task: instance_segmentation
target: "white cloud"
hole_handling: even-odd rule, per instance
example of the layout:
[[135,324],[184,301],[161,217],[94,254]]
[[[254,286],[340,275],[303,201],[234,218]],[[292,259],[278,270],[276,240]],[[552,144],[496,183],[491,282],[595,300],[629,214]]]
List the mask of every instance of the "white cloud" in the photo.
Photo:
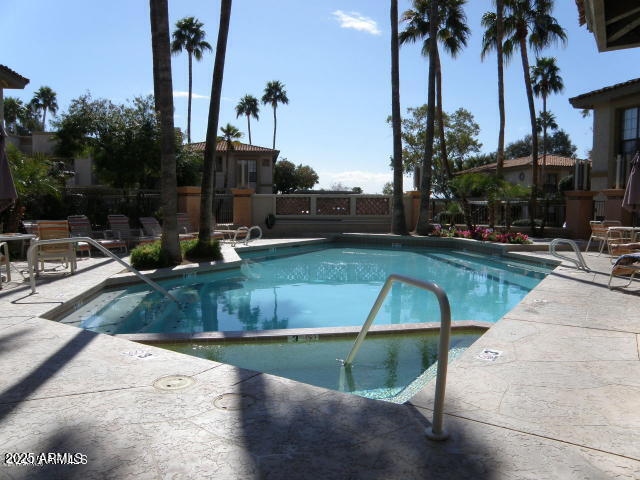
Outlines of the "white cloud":
[[[174,97],[183,98],[187,98],[188,96],[188,92],[186,91],[174,91],[173,94]],[[201,95],[196,93],[192,93],[192,98],[195,99],[209,99],[209,96]]]
[[335,172],[319,172],[320,184],[314,188],[322,188],[329,189],[333,183],[342,183],[350,188],[357,187],[361,187],[365,193],[375,194],[381,193],[383,187],[386,182],[392,181],[393,175],[391,171],[383,173],[378,173],[356,170],[351,171]]
[[340,24],[341,28],[353,29],[359,31],[365,32],[374,35],[380,35],[381,33],[376,21],[368,17],[363,16],[357,12],[352,12],[346,13],[341,10],[336,10],[332,14]]

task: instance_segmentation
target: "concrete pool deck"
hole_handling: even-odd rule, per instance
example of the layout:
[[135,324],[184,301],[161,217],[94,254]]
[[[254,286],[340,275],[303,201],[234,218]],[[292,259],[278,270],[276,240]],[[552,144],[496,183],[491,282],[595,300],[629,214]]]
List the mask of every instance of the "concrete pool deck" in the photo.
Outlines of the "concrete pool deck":
[[[640,477],[640,281],[623,291],[607,290],[609,257],[589,254],[586,258],[594,273],[577,272],[570,264],[559,267],[449,367],[445,424],[452,437],[444,443],[430,443],[424,436],[433,405],[431,384],[403,406],[328,390],[79,329],[37,317],[121,270],[120,266],[103,258],[80,261],[78,274],[38,284],[38,295],[29,296],[27,285],[0,291],[0,427],[1,479],[46,478],[365,478],[369,479],[458,478],[587,479]],[[88,455],[87,465],[26,467],[4,465],[5,452],[79,452]],[[190,377],[194,384],[178,391],[154,388],[154,381],[169,374]],[[476,358],[485,347],[501,351],[501,356],[492,362]],[[543,253],[527,253],[548,259]]]

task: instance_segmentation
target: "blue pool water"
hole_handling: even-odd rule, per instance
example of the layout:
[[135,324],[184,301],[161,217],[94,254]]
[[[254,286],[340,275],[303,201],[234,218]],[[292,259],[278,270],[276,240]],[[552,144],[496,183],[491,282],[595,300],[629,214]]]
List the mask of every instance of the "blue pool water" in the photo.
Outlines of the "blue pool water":
[[[384,281],[391,272],[434,282],[444,289],[450,300],[453,320],[470,320],[495,322],[510,310],[549,272],[547,268],[502,257],[494,257],[468,252],[429,248],[396,248],[327,244],[323,246],[291,248],[254,252],[243,255],[246,263],[239,268],[172,279],[159,282],[180,300],[180,307],[150,290],[144,284],[104,292],[65,317],[60,321],[95,331],[112,334],[135,333],[180,333],[362,325]],[[439,321],[437,301],[432,294],[406,285],[395,284],[376,320],[376,324],[391,324]]]
[[[405,334],[370,335],[363,344],[351,369],[344,369],[336,359],[345,357],[353,343],[354,338],[334,338],[303,342],[273,341],[228,342],[220,344],[208,342],[162,344],[158,346],[194,356],[288,378],[313,385],[372,398],[402,403],[412,396],[430,380],[435,378],[439,338],[437,331]],[[451,337],[448,361],[452,361],[480,336],[480,332],[455,330]]]

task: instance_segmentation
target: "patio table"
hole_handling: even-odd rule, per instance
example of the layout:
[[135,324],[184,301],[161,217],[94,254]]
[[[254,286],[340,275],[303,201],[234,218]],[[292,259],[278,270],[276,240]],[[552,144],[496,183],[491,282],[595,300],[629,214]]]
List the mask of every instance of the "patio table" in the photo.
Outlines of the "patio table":
[[620,226],[610,226],[609,229],[610,232],[620,232],[620,238],[624,239],[624,240],[628,239],[632,242],[637,242],[637,237],[640,232],[640,227]]
[[[27,240],[31,240],[36,238],[36,235],[32,234],[12,233],[0,233],[0,243],[4,242],[15,241],[21,241],[23,242]],[[11,267],[24,278],[24,276],[21,271],[18,270],[15,266],[10,263],[10,267]],[[2,287],[1,282],[0,284],[0,290]]]

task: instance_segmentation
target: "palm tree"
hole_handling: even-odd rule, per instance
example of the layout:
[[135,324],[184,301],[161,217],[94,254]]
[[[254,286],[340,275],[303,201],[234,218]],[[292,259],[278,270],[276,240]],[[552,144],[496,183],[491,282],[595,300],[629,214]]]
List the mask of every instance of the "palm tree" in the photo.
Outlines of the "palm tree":
[[272,149],[275,149],[276,141],[277,119],[276,112],[278,103],[287,104],[289,103],[285,87],[280,81],[269,81],[266,86],[262,98],[262,103],[266,105],[269,104],[273,107],[274,122],[273,145]]
[[[439,17],[438,29],[436,37],[446,51],[454,58],[458,55],[462,48],[466,46],[470,31],[466,23],[466,17],[463,8],[467,0],[438,0]],[[429,57],[430,0],[414,0],[414,8],[404,12],[402,20],[408,24],[405,29],[400,35],[400,43],[413,43],[423,39],[422,52],[424,56]],[[451,178],[451,168],[448,160],[445,135],[445,123],[443,118],[442,101],[442,67],[437,47],[435,51],[436,65],[436,103],[438,130],[443,167],[447,178]]]
[[[425,137],[424,152],[420,172],[420,206],[418,220],[416,227],[416,233],[420,235],[426,235],[432,232],[432,226],[429,221],[429,212],[432,178],[433,153],[435,122],[435,90],[438,52],[437,37],[439,22],[439,13],[441,0],[414,0],[414,6],[416,10],[421,9],[425,12],[428,28],[421,23],[420,31],[428,30],[428,37],[426,37],[422,51],[428,55],[429,60],[428,81],[427,122]],[[425,17],[410,16],[417,21],[423,21]],[[400,42],[403,42],[404,31],[400,35]],[[406,11],[403,18],[408,18]]]
[[225,166],[226,164],[224,179],[224,188],[226,192],[226,190],[228,183],[229,161],[229,156],[231,151],[235,150],[234,144],[236,140],[241,139],[243,135],[238,128],[228,123],[226,125],[220,128],[223,136],[219,139],[226,143],[225,148],[226,152],[225,157]]
[[179,243],[176,213],[177,207],[177,196],[176,192],[177,184],[175,151],[176,147],[176,140],[174,126],[173,91],[171,71],[171,61],[168,8],[168,0],[150,0],[150,21],[151,27],[155,107],[159,117],[160,129],[161,183],[163,221],[162,226],[162,252],[172,264],[178,264],[182,261]]
[[487,29],[484,34],[482,51],[481,52],[481,59],[484,59],[489,52],[495,48],[497,55],[498,77],[498,85],[499,129],[498,144],[496,158],[496,176],[501,179],[504,162],[504,141],[506,117],[504,103],[504,56],[503,49],[504,27],[504,0],[496,0],[496,13],[490,12],[486,13],[482,19],[482,23]]
[[46,131],[46,114],[49,110],[54,116],[58,109],[57,98],[57,93],[47,86],[42,86],[36,91],[32,100],[32,104],[38,111],[42,110],[43,114],[42,119],[42,130]]
[[[525,85],[530,115],[532,144],[532,168],[533,178],[530,203],[532,233],[535,229],[535,215],[539,182],[538,171],[538,144],[536,115],[529,63],[527,43],[535,52],[539,52],[554,43],[560,42],[566,44],[566,34],[564,30],[552,15],[554,0],[504,0],[506,9],[504,21],[504,34],[503,51],[505,59],[509,60],[516,50],[520,50]],[[486,30],[483,39],[483,51],[488,51],[492,49],[496,41],[497,29],[496,25],[497,21],[496,15],[490,12],[483,16],[482,23]]]
[[245,115],[247,119],[249,142],[250,145],[252,145],[251,129],[250,124],[250,118],[252,117],[259,121],[259,106],[258,99],[251,95],[244,95],[236,106],[237,119],[241,115]]
[[4,113],[5,127],[7,130],[16,133],[16,123],[20,117],[21,117],[25,107],[23,102],[19,99],[14,97],[6,97],[4,100]]
[[171,45],[171,50],[175,55],[185,50],[188,55],[188,107],[187,130],[187,141],[191,144],[191,113],[192,91],[192,59],[201,60],[205,51],[212,51],[211,45],[204,40],[206,35],[203,29],[204,24],[193,17],[186,17],[176,22],[176,28],[173,33],[173,39]]
[[391,0],[390,14],[391,28],[391,74],[392,96],[392,120],[393,142],[393,209],[391,230],[393,234],[402,235],[408,234],[405,216],[403,198],[403,171],[402,148],[401,121],[400,96],[399,57],[398,16],[398,0]]
[[225,59],[232,4],[232,0],[221,0],[220,18],[210,100],[204,158],[201,194],[200,219],[198,242],[201,247],[205,247],[210,243],[212,226],[212,207],[215,194],[213,181],[214,177],[214,166],[217,143],[217,135]]
[[542,98],[543,108],[540,117],[543,121],[542,125],[543,143],[543,151],[542,178],[544,183],[544,177],[546,165],[547,147],[547,129],[552,128],[557,129],[557,124],[555,124],[555,117],[547,111],[547,99],[550,94],[563,92],[564,86],[562,78],[559,74],[559,68],[554,57],[543,57],[537,59],[537,64],[531,68],[533,87],[533,91],[535,95]]

